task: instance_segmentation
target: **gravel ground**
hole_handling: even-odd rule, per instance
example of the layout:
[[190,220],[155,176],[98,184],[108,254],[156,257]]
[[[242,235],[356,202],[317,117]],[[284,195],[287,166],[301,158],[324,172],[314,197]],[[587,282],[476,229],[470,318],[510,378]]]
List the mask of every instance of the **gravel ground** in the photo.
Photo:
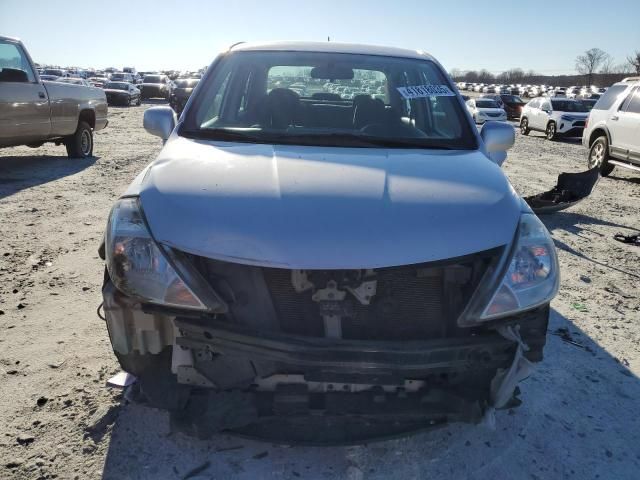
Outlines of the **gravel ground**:
[[[110,109],[110,127],[96,135],[94,160],[67,160],[62,147],[4,149],[0,153],[0,448],[0,479],[44,478],[181,479],[194,469],[201,470],[188,478],[314,478],[337,479],[387,478],[636,479],[640,477],[640,381],[640,301],[637,294],[640,283],[640,249],[613,241],[616,232],[635,233],[640,227],[640,175],[618,169],[600,182],[592,196],[573,209],[544,218],[560,250],[562,286],[553,308],[545,363],[522,385],[524,404],[517,410],[498,412],[496,427],[457,425],[400,439],[353,447],[319,448],[285,447],[222,435],[205,442],[170,432],[167,414],[124,401],[121,391],[105,388],[105,381],[119,370],[110,348],[105,324],[96,317],[103,271],[97,252],[110,206],[130,181],[160,150],[160,141],[142,131],[142,113],[148,106]],[[551,188],[560,172],[585,170],[584,150],[578,141],[548,142],[539,134],[519,136],[504,167],[516,190],[525,195]]]

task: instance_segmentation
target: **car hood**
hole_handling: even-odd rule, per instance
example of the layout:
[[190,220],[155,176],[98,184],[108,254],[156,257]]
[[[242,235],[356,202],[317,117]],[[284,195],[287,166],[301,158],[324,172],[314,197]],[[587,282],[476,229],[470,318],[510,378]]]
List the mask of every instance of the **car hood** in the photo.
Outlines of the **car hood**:
[[477,110],[481,113],[491,113],[500,114],[504,113],[504,110],[501,108],[488,108],[478,107]]
[[195,141],[173,135],[156,160],[129,190],[127,194],[138,193],[152,234],[157,241],[193,254],[240,263],[287,268],[346,269],[371,268],[417,263],[455,257],[507,244],[512,241],[520,215],[521,202],[500,168],[479,151],[446,151],[288,146]]
[[589,112],[565,112],[557,111],[556,113],[558,117],[564,116],[569,118],[573,121],[574,120],[582,120],[586,119],[589,115]]
[[157,83],[144,83],[140,85],[143,87],[151,87],[156,88],[165,87],[166,85],[167,84]]
[[102,90],[106,93],[119,94],[128,94],[128,91],[117,89],[104,89]]

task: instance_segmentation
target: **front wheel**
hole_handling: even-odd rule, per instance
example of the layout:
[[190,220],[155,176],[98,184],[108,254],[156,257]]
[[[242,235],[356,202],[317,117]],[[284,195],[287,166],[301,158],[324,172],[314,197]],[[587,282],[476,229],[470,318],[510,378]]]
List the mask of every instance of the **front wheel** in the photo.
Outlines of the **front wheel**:
[[597,138],[590,148],[588,159],[588,165],[589,169],[599,167],[601,176],[608,176],[616,166],[608,163],[608,141],[606,136],[602,136]]
[[528,120],[527,118],[523,118],[521,119],[520,128],[521,134],[526,135],[527,135],[530,133],[530,129],[528,126]]
[[79,121],[76,132],[65,140],[65,144],[69,158],[86,158],[91,156],[93,152],[93,132],[89,124],[83,121]]
[[556,126],[555,122],[549,122],[546,129],[546,138],[551,141],[553,141],[556,137]]
[[136,106],[140,106],[142,102],[141,97],[142,96],[138,96],[136,104]]

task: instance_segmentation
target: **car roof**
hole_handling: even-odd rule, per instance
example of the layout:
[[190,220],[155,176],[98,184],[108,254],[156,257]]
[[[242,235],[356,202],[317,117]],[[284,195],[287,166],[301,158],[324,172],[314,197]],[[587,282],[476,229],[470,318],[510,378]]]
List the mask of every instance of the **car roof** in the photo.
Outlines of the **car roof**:
[[630,77],[626,77],[621,81],[615,84],[618,85],[629,85],[633,84],[634,85],[638,82],[640,82],[640,76],[634,76]]
[[20,39],[15,37],[11,37],[0,35],[0,40],[14,42],[20,42]]
[[420,50],[414,50],[391,47],[366,45],[349,43],[327,42],[267,42],[263,43],[240,43],[232,46],[228,51],[285,51],[318,52],[328,53],[361,54],[420,59],[436,60],[432,56],[425,52]]

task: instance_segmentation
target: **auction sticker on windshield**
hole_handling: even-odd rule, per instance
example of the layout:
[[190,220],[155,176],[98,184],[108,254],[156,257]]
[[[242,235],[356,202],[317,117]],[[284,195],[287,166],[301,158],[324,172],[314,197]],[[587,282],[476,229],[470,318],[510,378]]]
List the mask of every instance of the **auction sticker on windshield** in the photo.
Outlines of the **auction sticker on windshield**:
[[447,85],[420,85],[416,86],[398,87],[396,88],[402,96],[406,99],[422,98],[436,96],[454,96],[456,95]]

